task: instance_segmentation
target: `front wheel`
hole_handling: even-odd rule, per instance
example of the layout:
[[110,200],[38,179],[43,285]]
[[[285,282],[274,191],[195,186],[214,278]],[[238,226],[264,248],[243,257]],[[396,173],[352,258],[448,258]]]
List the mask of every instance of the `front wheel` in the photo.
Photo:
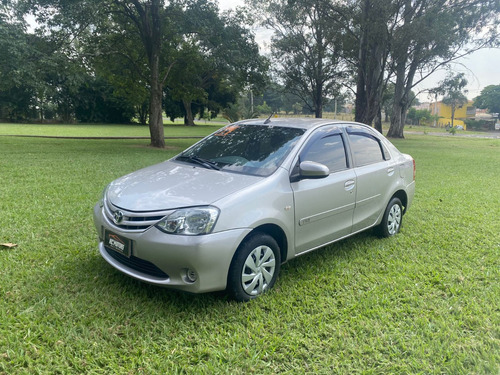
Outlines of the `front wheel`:
[[389,237],[393,236],[398,233],[400,229],[402,224],[403,214],[402,204],[399,198],[393,197],[386,208],[382,221],[377,229],[378,229],[378,234],[382,237]]
[[240,246],[234,256],[229,270],[227,292],[234,299],[238,301],[248,301],[257,297],[271,289],[276,281],[280,268],[281,259],[279,246],[273,237],[266,234],[256,233],[244,241]]

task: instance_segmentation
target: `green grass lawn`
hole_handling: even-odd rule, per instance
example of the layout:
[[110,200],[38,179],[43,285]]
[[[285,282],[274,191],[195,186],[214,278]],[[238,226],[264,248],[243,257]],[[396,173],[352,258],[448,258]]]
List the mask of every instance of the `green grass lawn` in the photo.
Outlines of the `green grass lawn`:
[[[0,243],[16,243],[14,248],[0,247],[0,373],[9,374],[177,374],[190,373],[273,374],[278,373],[341,374],[498,374],[500,370],[500,173],[500,140],[411,135],[395,143],[403,151],[413,155],[417,164],[417,194],[398,237],[378,240],[370,231],[313,252],[284,265],[274,291],[248,304],[233,303],[220,293],[189,295],[140,283],[116,271],[99,256],[91,211],[106,184],[120,175],[169,158],[195,140],[168,140],[166,150],[149,149],[147,140],[79,140],[0,137]],[[56,130],[68,134],[80,134],[80,125]],[[110,134],[108,127],[90,126],[96,134]]]

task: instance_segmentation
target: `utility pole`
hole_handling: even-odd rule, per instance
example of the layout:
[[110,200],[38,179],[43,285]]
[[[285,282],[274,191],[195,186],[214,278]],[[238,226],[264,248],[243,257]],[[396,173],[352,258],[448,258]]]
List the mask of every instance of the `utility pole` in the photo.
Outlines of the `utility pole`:
[[434,127],[437,127],[437,114],[438,110],[437,105],[437,92],[435,95],[434,115]]

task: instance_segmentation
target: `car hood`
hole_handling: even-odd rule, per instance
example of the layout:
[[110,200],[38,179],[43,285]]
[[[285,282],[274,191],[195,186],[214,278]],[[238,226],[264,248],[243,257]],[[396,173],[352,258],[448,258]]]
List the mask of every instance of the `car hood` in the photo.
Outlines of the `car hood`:
[[107,189],[106,199],[117,207],[131,211],[149,211],[166,210],[176,208],[211,204],[224,197],[240,190],[261,180],[262,177],[251,176],[207,169],[171,161],[168,161],[133,172],[112,182]]

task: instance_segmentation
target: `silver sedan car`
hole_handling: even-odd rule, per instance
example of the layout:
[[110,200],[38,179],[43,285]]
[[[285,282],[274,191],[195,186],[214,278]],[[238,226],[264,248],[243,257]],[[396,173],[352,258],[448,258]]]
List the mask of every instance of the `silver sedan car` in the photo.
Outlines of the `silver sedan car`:
[[409,155],[403,154],[382,135],[371,127],[357,123],[326,120],[276,118],[269,120],[247,120],[228,125],[205,138],[172,159],[129,174],[110,183],[94,210],[94,220],[99,238],[99,250],[103,258],[116,269],[132,277],[152,284],[196,293],[223,290],[236,300],[245,301],[255,298],[270,289],[276,281],[282,263],[301,255],[373,227],[383,237],[393,236],[400,230],[403,217],[413,201],[415,186],[415,162]]

